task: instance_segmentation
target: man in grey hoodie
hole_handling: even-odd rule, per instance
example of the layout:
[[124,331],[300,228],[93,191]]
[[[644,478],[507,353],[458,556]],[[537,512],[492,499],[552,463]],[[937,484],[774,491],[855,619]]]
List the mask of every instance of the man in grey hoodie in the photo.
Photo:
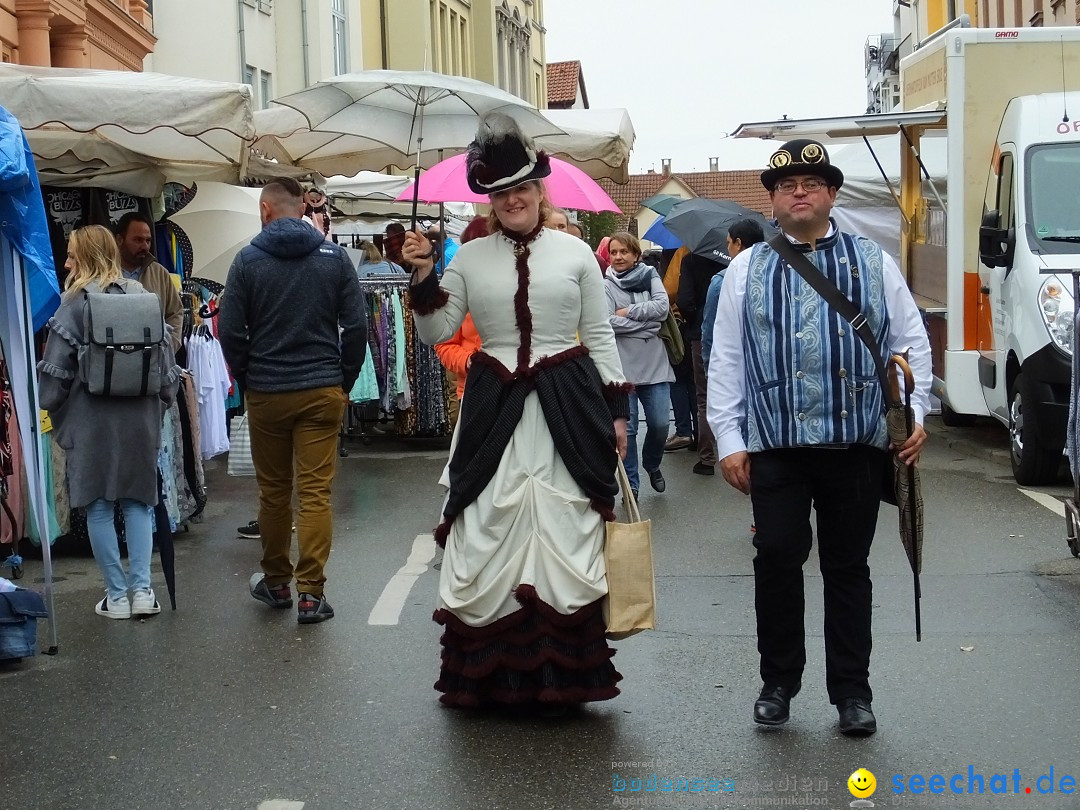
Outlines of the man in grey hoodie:
[[[335,615],[324,595],[324,568],[330,553],[333,529],[330,496],[335,468],[337,437],[351,387],[360,373],[367,349],[367,322],[355,269],[343,248],[329,242],[301,218],[304,210],[301,187],[294,179],[282,178],[267,183],[260,196],[261,232],[237,254],[231,266],[220,307],[219,334],[223,352],[235,378],[245,390],[252,455],[260,491],[259,523],[263,548],[262,571],[250,578],[250,594],[272,607],[287,609],[293,604],[289,585],[295,575],[299,594],[298,622],[319,623]],[[294,569],[290,559],[294,467],[299,501],[297,527],[299,558]]]

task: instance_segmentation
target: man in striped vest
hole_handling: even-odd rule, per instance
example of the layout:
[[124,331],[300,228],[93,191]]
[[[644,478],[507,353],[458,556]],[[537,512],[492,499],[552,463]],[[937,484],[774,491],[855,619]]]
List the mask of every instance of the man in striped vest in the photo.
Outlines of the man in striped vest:
[[[754,722],[778,726],[788,721],[791,699],[799,692],[805,662],[803,566],[812,548],[811,506],[816,512],[818,551],[824,586],[826,683],[830,701],[838,710],[840,732],[862,737],[876,732],[869,681],[872,587],[868,559],[877,520],[887,439],[881,389],[872,355],[850,325],[765,242],[738,255],[728,268],[717,311],[708,383],[708,420],[716,436],[721,472],[730,485],[752,497],[755,525],[755,596],[762,691],[754,706]],[[829,215],[844,178],[819,142],[802,139],[783,144],[761,176],[783,236],[861,310],[885,355],[906,350],[916,380],[914,434],[899,453],[906,463],[915,464],[927,437],[921,425],[929,408],[930,349],[921,317],[896,263],[873,241],[840,231]]]

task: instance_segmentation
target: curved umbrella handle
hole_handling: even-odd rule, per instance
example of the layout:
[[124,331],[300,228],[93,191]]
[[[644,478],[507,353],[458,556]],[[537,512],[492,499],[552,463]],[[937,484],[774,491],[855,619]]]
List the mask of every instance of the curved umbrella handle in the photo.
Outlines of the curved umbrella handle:
[[915,387],[914,375],[907,361],[907,351],[901,353],[893,354],[888,360],[888,374],[892,391],[893,401],[898,401],[900,398],[899,383],[897,368],[904,379],[904,394],[905,404],[910,405],[911,396]]

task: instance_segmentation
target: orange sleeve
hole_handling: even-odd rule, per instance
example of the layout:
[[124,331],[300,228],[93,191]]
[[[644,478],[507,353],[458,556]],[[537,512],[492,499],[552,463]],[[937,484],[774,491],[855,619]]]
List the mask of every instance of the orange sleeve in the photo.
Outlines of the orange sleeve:
[[[479,349],[479,342],[469,338],[477,333],[471,322],[471,314],[450,340],[435,345],[434,350],[445,368],[454,373],[462,376],[466,375],[466,364],[470,356]],[[466,335],[469,331],[472,335]]]

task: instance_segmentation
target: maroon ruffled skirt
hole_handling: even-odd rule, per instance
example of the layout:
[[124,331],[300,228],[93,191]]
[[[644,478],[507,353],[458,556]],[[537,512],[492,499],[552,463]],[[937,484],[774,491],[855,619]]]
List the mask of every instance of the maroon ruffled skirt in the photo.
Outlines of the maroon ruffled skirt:
[[611,699],[620,693],[616,685],[622,678],[610,660],[615,654],[606,641],[601,599],[591,603],[569,615],[559,613],[540,599],[532,585],[519,585],[514,593],[522,608],[486,626],[474,627],[467,625],[445,608],[437,610],[432,618],[446,629],[442,637],[442,667],[435,689],[443,693],[439,700],[446,706],[469,708],[497,706],[564,705]]

